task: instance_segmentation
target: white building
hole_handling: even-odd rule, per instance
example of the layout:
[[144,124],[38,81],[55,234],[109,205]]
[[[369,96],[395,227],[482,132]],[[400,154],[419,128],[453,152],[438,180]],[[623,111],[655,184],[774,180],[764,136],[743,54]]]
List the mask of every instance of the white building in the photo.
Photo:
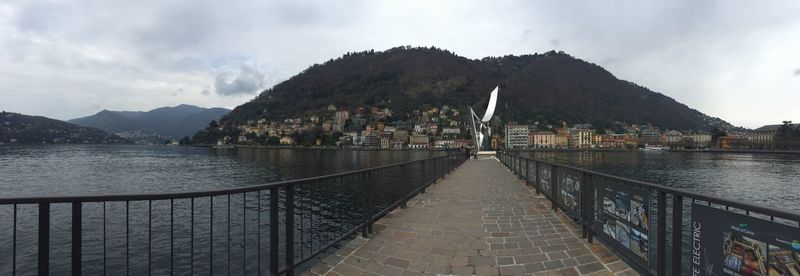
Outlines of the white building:
[[528,126],[524,125],[507,125],[505,133],[506,139],[505,144],[506,148],[511,149],[523,149],[528,147],[528,140],[529,130]]

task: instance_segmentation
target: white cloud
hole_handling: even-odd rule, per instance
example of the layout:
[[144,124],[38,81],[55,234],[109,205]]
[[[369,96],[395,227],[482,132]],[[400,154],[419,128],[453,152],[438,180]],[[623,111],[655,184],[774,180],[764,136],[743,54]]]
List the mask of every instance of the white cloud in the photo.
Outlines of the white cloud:
[[[600,64],[620,78],[630,80],[674,98],[701,111],[749,127],[791,119],[800,120],[791,103],[800,102],[798,68],[800,37],[800,3],[795,1],[752,2],[743,0],[725,1],[642,1],[624,0],[609,2],[561,1],[505,1],[477,2],[412,0],[392,2],[340,1],[240,1],[228,3],[206,0],[186,2],[146,1],[10,1],[0,2],[0,105],[3,109],[64,119],[92,114],[103,108],[119,110],[140,110],[181,103],[232,108],[252,98],[253,94],[293,75],[311,65],[353,51],[389,48],[402,45],[437,46],[470,58],[562,50],[577,57]],[[180,89],[201,93],[174,93]]]
[[247,65],[242,65],[238,76],[229,81],[227,77],[231,74],[227,72],[218,74],[216,77],[215,86],[215,90],[218,94],[226,96],[245,94],[254,94],[265,88],[265,76],[257,70]]

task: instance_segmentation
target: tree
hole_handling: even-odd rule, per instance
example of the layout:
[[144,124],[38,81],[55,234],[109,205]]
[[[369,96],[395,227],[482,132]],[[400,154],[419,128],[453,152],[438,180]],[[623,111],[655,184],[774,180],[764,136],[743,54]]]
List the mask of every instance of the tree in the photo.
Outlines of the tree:
[[727,132],[717,127],[715,127],[712,131],[712,143],[716,143],[719,137],[727,136]]
[[184,137],[180,139],[179,144],[182,145],[189,145],[191,144],[191,140],[190,137],[186,136],[184,136]]
[[268,145],[279,145],[280,143],[280,138],[276,136],[271,136],[267,138],[266,143]]

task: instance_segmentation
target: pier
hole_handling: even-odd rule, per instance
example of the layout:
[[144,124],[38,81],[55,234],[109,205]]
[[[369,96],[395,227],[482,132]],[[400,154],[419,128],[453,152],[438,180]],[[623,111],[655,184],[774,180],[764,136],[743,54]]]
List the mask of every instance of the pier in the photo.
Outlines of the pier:
[[407,208],[397,209],[375,223],[375,232],[367,238],[357,238],[304,274],[309,275],[555,275],[639,275],[600,243],[589,244],[581,237],[581,228],[562,213],[551,210],[551,201],[542,195],[536,195],[535,191],[495,159],[480,159],[467,162],[409,202]]
[[496,157],[467,160],[465,153],[455,153],[382,166],[308,178],[212,190],[160,193],[0,198],[0,217],[5,235],[0,236],[0,274],[77,275],[119,274],[138,275],[200,274],[205,275],[491,275],[720,275],[722,270],[733,273],[758,271],[761,275],[800,275],[800,215],[792,212],[621,177],[522,156],[519,152],[496,151]]

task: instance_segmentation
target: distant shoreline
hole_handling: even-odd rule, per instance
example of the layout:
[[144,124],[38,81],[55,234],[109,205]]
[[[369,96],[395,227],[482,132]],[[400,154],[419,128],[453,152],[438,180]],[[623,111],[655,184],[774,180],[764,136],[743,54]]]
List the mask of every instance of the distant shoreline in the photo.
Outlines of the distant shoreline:
[[738,153],[771,154],[800,154],[800,151],[786,150],[764,150],[742,149],[736,149],[724,150],[720,149],[698,150],[675,149],[668,151],[675,152],[697,152],[720,153]]
[[[228,145],[232,148],[242,148],[265,149],[291,149],[314,150],[347,150],[370,151],[458,151],[462,149],[458,148],[404,148],[400,149],[390,148],[352,147],[342,147],[340,148],[332,146],[302,147],[304,146],[278,146],[256,145]],[[215,148],[215,145],[192,145],[192,147],[202,147]]]

